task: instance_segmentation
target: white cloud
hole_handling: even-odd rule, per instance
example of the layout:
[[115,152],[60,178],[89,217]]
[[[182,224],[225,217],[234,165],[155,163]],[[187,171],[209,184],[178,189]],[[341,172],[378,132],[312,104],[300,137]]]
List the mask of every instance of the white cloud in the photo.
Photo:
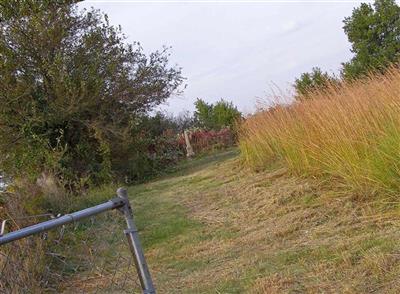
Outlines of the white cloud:
[[283,24],[283,33],[288,33],[293,32],[300,28],[300,24],[297,22],[293,20],[292,20],[288,21],[289,22]]
[[326,70],[337,71],[341,62],[348,60],[351,56],[348,43],[342,29],[342,19],[350,14],[356,3],[278,3],[194,4],[118,3],[110,1],[106,3],[81,3],[83,7],[93,6],[107,12],[112,24],[121,24],[124,32],[129,37],[128,41],[139,40],[147,52],[159,49],[164,45],[173,46],[171,61],[183,67],[184,74],[187,78],[188,86],[183,96],[172,98],[164,108],[177,113],[184,109],[193,109],[193,102],[198,96],[210,101],[215,101],[222,97],[232,100],[240,109],[249,111],[255,108],[256,97],[264,97],[269,88],[271,81],[284,89],[289,88],[294,79],[302,72],[309,70],[314,66],[319,66]]

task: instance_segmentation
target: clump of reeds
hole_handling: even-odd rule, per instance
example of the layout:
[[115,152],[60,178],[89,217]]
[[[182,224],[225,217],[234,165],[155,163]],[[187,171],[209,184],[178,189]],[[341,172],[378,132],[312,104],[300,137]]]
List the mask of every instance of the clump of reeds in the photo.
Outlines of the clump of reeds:
[[400,70],[391,68],[385,75],[377,75],[349,84],[336,85],[326,91],[313,94],[309,99],[297,101],[288,106],[278,106],[258,113],[246,120],[242,127],[240,142],[240,146],[245,161],[253,167],[262,168],[266,167],[274,160],[284,160],[292,172],[302,175],[325,176],[332,177],[340,180],[349,187],[358,191],[367,192],[383,191],[389,193],[395,193],[400,192]]

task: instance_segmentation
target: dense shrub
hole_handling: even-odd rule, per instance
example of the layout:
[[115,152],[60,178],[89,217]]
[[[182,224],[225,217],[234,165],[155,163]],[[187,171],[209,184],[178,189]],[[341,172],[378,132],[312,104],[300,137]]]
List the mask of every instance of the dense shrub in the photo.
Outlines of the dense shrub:
[[142,129],[141,132],[131,137],[132,144],[125,145],[123,150],[120,151],[118,158],[114,158],[117,163],[118,177],[128,183],[147,179],[162,172],[175,165],[184,155],[184,150],[177,140],[177,134],[174,130],[170,129],[163,130],[161,134],[155,134],[148,129]]
[[241,119],[241,114],[238,110],[236,106],[234,106],[232,102],[229,102],[222,99],[214,104],[206,103],[203,99],[198,99],[195,103],[196,110],[194,114],[194,118],[198,127],[199,127],[211,130],[217,130],[228,127],[232,129],[236,127],[237,121]]
[[323,72],[320,68],[316,67],[309,73],[303,73],[300,77],[295,80],[294,87],[296,91],[296,96],[294,97],[298,100],[304,99],[308,99],[313,92],[318,91],[325,91],[339,83],[339,80],[334,77],[329,75],[327,72]]
[[[142,150],[147,141],[141,141],[144,137],[136,125],[140,120],[177,90],[182,81],[180,69],[168,65],[168,53],[166,49],[145,55],[139,44],[126,44],[121,30],[110,25],[106,16],[95,10],[81,11],[70,1],[3,1],[0,7],[0,138],[0,168],[5,174],[14,178],[28,178],[34,181],[43,172],[54,174],[63,186],[74,190],[91,185],[97,185],[111,180],[113,175],[120,174],[120,151],[132,149]],[[124,160],[133,161],[135,157],[126,152]]]

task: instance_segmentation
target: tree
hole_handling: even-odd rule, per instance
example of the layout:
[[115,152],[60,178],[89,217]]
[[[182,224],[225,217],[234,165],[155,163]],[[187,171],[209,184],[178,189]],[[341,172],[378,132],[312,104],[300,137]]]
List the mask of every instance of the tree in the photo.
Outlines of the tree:
[[316,91],[322,91],[326,89],[331,85],[337,83],[337,78],[330,76],[327,72],[323,72],[320,68],[314,67],[310,73],[303,73],[300,77],[296,79],[294,85],[296,92],[296,99],[300,99],[309,98],[312,93]]
[[53,173],[66,185],[73,185],[82,181],[99,183],[109,178],[113,173],[114,161],[121,162],[119,152],[124,144],[134,144],[131,139],[138,119],[164,101],[178,89],[183,80],[180,69],[168,65],[168,52],[166,48],[146,56],[138,43],[126,44],[121,29],[110,25],[107,16],[95,10],[79,11],[73,1],[41,1],[29,0],[23,1],[2,1],[0,8],[0,153],[0,167],[8,176],[21,177],[28,176],[34,179],[43,171]]
[[343,64],[342,74],[345,79],[350,80],[357,78],[366,74],[370,71],[383,71],[387,66],[400,60],[400,6],[396,4],[396,0],[376,0],[373,5],[364,3],[359,7],[353,10],[352,15],[344,19],[344,30],[347,35],[349,41],[352,45],[352,52],[356,55],[348,62]]
[[214,104],[212,113],[213,115],[213,119],[215,127],[218,129],[225,127],[234,127],[237,122],[241,117],[241,114],[237,107],[232,104],[234,103],[221,99],[221,100]]
[[195,103],[196,110],[195,113],[195,118],[199,125],[200,126],[209,129],[220,129],[224,127],[234,127],[237,120],[241,118],[241,114],[239,110],[234,106],[232,102],[229,102],[222,99],[214,104],[207,104],[203,99],[198,99]]
[[209,128],[213,128],[213,120],[212,115],[213,105],[207,103],[203,100],[198,98],[195,103],[195,107],[196,109],[194,114],[196,122],[200,127]]
[[115,165],[118,165],[117,172],[127,182],[133,182],[142,181],[160,173],[166,170],[177,163],[180,158],[183,157],[183,150],[179,144],[178,135],[180,132],[180,126],[176,118],[169,114],[158,111],[151,115],[144,115],[138,119],[128,139],[132,143],[122,145],[119,151],[118,161],[115,161]]

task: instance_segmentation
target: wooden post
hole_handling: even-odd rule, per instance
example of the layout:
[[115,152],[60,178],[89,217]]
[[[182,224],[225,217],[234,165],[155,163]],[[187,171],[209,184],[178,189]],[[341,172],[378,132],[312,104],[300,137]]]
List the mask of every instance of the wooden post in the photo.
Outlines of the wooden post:
[[187,157],[189,158],[195,155],[195,154],[192,147],[190,143],[188,132],[186,129],[184,132],[185,141],[186,145]]

